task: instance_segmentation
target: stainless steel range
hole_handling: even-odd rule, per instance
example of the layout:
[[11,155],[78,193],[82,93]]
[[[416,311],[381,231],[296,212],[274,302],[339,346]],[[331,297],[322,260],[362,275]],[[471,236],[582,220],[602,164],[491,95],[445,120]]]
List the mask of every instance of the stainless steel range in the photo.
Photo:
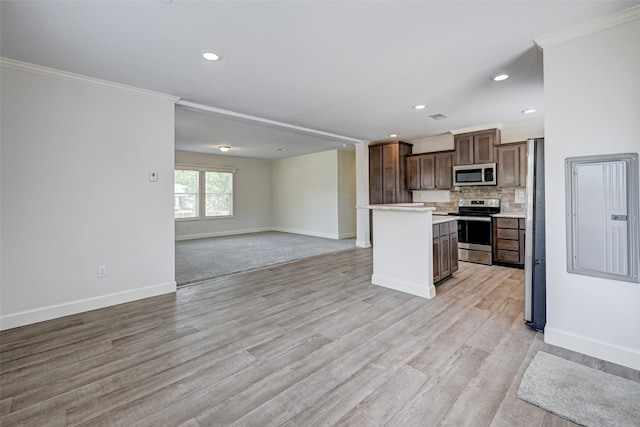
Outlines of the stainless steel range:
[[459,260],[489,265],[492,265],[492,241],[493,237],[492,220],[491,216],[500,212],[500,199],[459,199],[458,204],[458,212],[450,214],[462,217],[458,221],[458,236]]

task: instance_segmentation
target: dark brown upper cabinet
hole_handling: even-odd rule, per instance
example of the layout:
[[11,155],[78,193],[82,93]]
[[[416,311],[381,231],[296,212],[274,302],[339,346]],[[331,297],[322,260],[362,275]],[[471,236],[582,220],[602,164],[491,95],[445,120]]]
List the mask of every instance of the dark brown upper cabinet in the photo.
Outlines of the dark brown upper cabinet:
[[455,153],[455,165],[465,165],[491,163],[495,162],[494,152],[495,150],[495,145],[500,143],[501,130],[497,129],[492,129],[480,131],[454,135]]
[[436,152],[438,153],[420,154],[407,157],[407,189],[412,190],[452,189],[452,174],[453,152]]
[[412,144],[400,141],[388,142],[374,143],[369,146],[369,174],[370,204],[408,203],[412,201],[412,194],[407,190],[406,181],[406,157],[411,154]]
[[527,158],[527,142],[519,142],[500,145],[496,148],[497,156],[497,185],[500,187],[524,187],[526,184]]

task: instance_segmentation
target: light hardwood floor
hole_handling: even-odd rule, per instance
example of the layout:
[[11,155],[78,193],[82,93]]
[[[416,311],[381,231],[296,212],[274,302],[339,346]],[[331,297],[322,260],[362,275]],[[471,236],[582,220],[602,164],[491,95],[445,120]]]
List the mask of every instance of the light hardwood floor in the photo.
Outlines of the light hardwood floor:
[[516,391],[522,374],[538,349],[640,382],[639,372],[544,344],[542,336],[523,326],[523,270],[463,263],[454,278],[437,287],[437,297],[429,301],[370,284],[371,249],[357,249],[222,278],[178,290],[176,295],[158,297],[6,331],[0,333],[0,423],[4,426],[124,425],[129,426],[202,426],[217,425],[260,426],[282,425],[405,426],[567,426],[573,424],[516,398]]

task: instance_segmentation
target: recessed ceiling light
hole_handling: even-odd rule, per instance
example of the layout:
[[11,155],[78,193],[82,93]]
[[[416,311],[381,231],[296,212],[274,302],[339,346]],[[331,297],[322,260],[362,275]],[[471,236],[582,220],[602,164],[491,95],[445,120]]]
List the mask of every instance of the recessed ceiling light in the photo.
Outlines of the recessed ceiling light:
[[419,105],[414,105],[413,108],[417,110],[421,110],[426,108],[426,105],[422,104],[417,104]]
[[497,81],[502,81],[507,79],[510,77],[509,74],[505,73],[500,73],[493,76],[492,75],[492,80]]
[[534,109],[524,109],[526,110],[522,110],[522,113],[526,114],[530,114],[536,112],[536,110]]
[[220,151],[224,152],[228,152],[230,149],[230,147],[228,146],[220,146],[218,147]]
[[389,137],[391,138],[395,138],[399,135],[395,134],[390,134]]
[[209,61],[217,61],[222,59],[222,55],[216,52],[209,50],[204,50],[200,52],[203,58]]

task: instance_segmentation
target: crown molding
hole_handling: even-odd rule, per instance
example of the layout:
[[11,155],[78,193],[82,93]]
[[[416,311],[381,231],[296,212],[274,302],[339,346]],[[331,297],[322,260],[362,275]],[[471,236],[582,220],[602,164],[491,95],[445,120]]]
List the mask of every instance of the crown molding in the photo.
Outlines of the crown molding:
[[95,78],[73,73],[37,65],[2,57],[0,57],[0,67],[27,72],[60,79],[70,81],[80,82],[96,86],[120,90],[151,96],[158,97],[170,100],[175,103],[181,98],[174,96],[152,91]]
[[544,50],[545,48],[566,42],[583,36],[610,28],[636,20],[640,18],[640,5],[625,9],[614,14],[593,20],[556,32],[536,38],[534,42],[540,50]]
[[363,140],[358,139],[309,128],[299,126],[283,122],[276,121],[246,114],[195,103],[190,101],[180,100],[176,105],[212,113],[223,116],[231,117],[258,123],[270,126],[282,128],[309,134],[312,134],[355,144],[363,143]]
[[464,133],[480,131],[492,129],[496,129],[503,130],[503,123],[490,123],[488,124],[480,125],[457,129],[453,129],[449,131],[450,134],[455,135]]

